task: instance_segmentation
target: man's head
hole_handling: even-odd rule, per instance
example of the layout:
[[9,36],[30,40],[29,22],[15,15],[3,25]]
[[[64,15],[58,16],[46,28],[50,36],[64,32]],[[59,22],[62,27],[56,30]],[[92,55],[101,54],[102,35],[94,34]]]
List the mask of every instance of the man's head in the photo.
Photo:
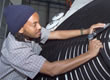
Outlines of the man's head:
[[36,38],[40,37],[41,25],[40,27],[39,21],[39,17],[37,13],[32,7],[24,5],[10,5],[12,6],[8,6],[6,9],[5,7],[4,14],[6,18],[6,23],[7,21],[9,31],[13,34],[15,34],[19,32],[19,33],[23,33],[23,34],[32,38]]
[[36,12],[32,14],[32,15],[24,25],[19,31],[19,33],[23,33],[23,34],[28,36],[32,38],[36,38],[40,37],[41,31],[41,27],[39,23],[39,17],[37,13]]

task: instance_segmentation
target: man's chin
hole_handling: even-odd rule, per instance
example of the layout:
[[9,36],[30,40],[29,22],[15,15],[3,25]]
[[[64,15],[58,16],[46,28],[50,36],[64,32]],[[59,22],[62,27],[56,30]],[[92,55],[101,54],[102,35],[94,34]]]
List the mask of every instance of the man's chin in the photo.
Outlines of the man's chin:
[[42,36],[39,35],[34,38],[40,38]]

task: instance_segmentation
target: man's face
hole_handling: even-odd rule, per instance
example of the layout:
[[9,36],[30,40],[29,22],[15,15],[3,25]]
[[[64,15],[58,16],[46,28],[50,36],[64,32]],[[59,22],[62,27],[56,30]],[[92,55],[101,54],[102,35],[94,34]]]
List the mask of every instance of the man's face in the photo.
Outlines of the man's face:
[[34,13],[33,14],[28,20],[25,24],[19,31],[19,33],[23,33],[25,35],[30,37],[31,38],[39,38],[41,34],[41,27],[39,23],[39,17],[37,13],[36,12]]

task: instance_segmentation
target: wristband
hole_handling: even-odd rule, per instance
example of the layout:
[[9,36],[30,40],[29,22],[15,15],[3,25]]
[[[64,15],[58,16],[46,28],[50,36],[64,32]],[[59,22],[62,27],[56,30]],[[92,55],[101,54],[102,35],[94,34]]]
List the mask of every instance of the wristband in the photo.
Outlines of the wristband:
[[83,28],[80,29],[81,35],[83,35]]

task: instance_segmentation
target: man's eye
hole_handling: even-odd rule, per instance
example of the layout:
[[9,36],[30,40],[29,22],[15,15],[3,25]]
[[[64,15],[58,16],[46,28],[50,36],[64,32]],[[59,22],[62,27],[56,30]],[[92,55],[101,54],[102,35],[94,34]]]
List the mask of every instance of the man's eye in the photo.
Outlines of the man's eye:
[[36,27],[36,24],[33,24],[33,27]]

